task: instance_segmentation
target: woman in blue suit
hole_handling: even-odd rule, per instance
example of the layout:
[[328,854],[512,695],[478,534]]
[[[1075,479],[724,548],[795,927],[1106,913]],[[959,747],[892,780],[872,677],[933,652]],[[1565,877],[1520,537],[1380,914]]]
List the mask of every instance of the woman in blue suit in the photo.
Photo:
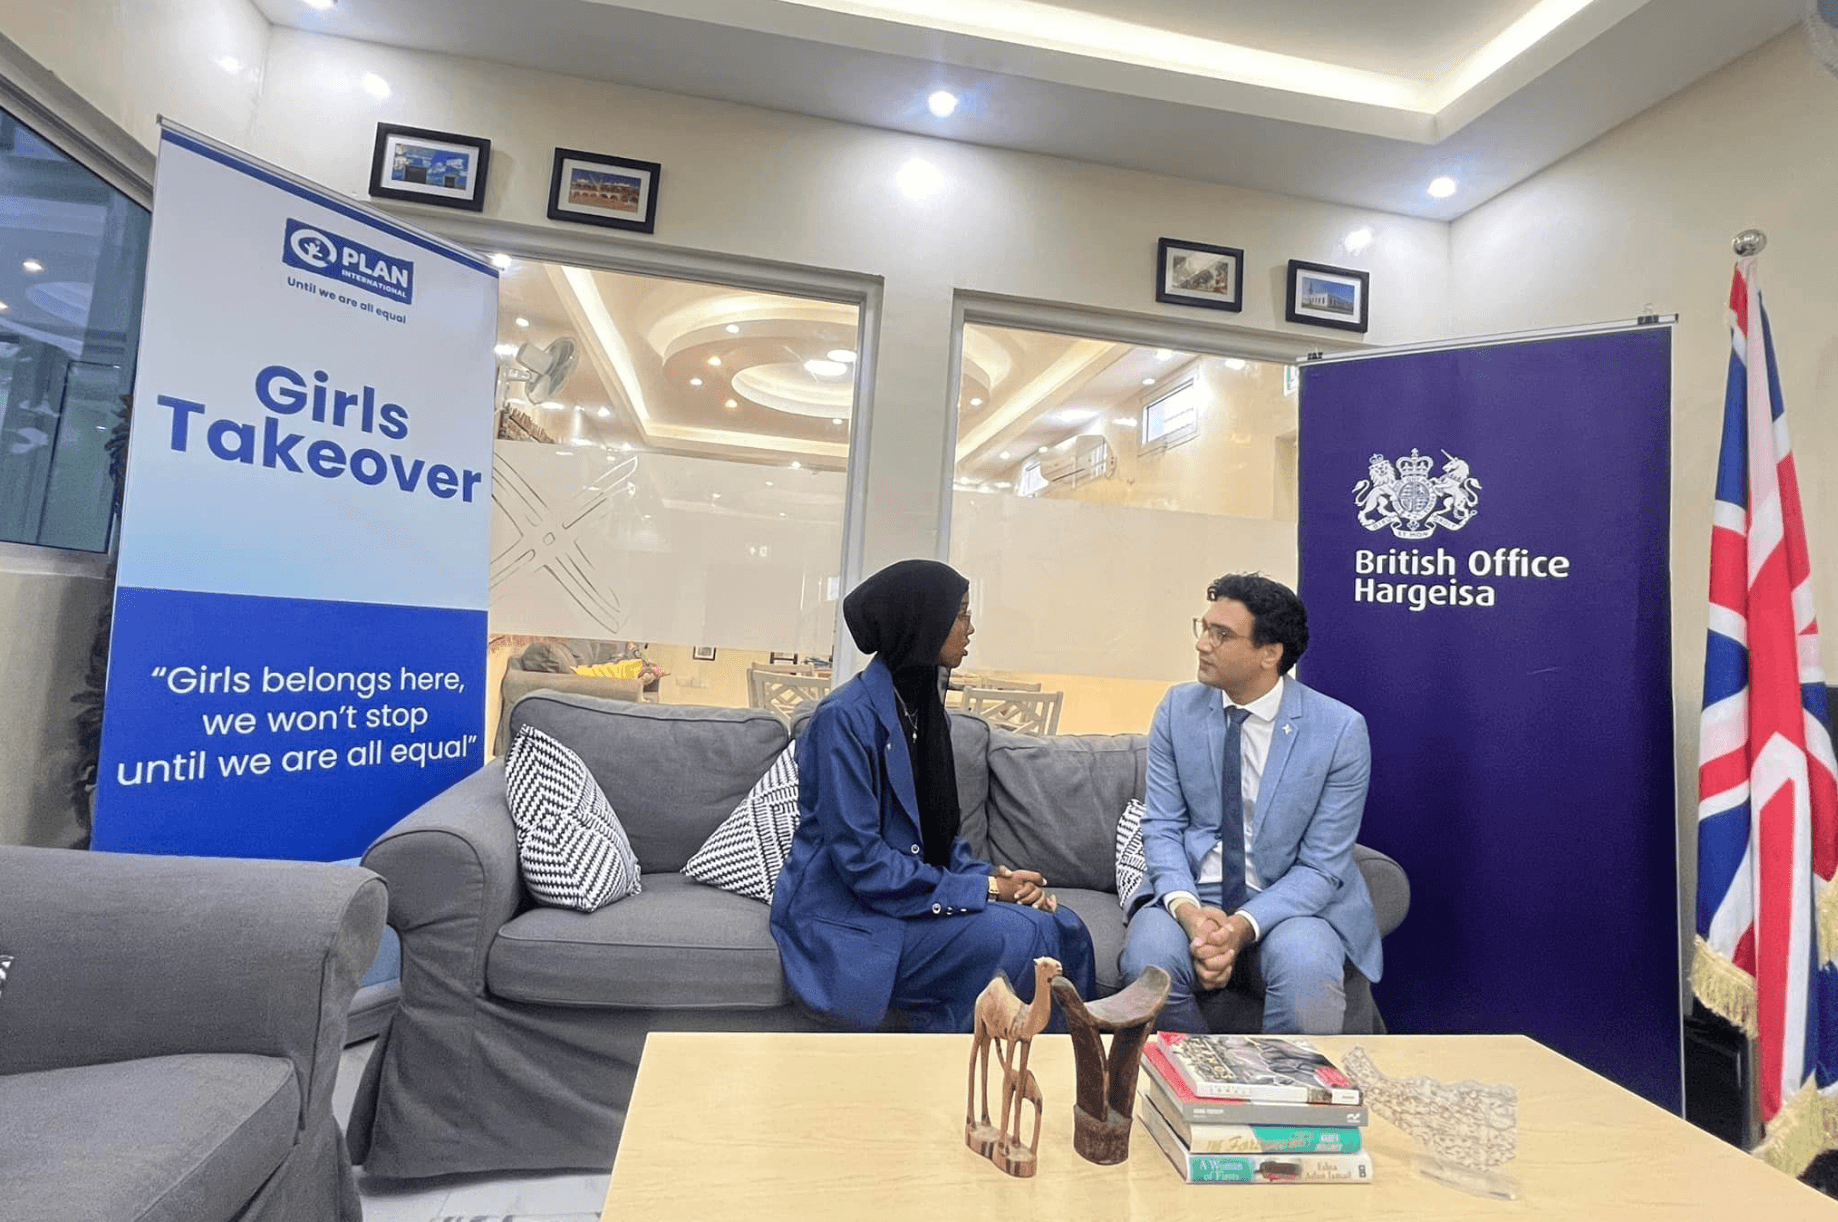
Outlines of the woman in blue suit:
[[845,621],[860,650],[875,655],[863,673],[825,698],[813,715],[798,748],[801,821],[775,891],[770,922],[791,990],[808,1007],[851,1029],[874,1030],[892,1008],[920,1031],[970,1032],[976,998],[997,971],[1003,971],[1025,999],[1031,999],[1035,957],[1054,957],[1085,998],[1094,992],[1094,959],[1089,933],[1071,910],[1061,911],[1038,872],[993,866],[976,858],[958,834],[960,814],[948,714],[943,707],[939,670],[962,664],[971,634],[966,579],[941,562],[913,560],[895,564],[864,581],[844,602]]

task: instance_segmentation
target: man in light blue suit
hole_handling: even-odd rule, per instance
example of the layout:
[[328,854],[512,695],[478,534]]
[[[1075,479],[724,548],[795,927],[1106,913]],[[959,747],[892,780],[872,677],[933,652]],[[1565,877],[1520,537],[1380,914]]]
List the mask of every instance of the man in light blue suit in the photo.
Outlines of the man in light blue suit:
[[1367,728],[1361,714],[1288,676],[1309,641],[1304,607],[1292,590],[1259,575],[1230,575],[1209,586],[1207,613],[1194,621],[1199,681],[1171,688],[1156,711],[1151,732],[1143,836],[1148,878],[1133,898],[1122,968],[1131,980],[1152,963],[1167,969],[1174,984],[1159,1024],[1170,1031],[1206,1030],[1194,993],[1232,985],[1264,991],[1264,1031],[1337,1035],[1343,1029],[1346,965],[1376,982],[1383,962],[1369,890],[1353,859],[1370,774]]

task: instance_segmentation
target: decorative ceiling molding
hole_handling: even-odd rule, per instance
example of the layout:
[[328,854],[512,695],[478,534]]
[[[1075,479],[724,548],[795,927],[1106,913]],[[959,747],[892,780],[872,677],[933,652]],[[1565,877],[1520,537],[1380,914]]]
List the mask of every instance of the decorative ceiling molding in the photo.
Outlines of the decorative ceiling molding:
[[991,408],[987,415],[960,436],[956,450],[956,460],[960,465],[983,448],[995,442],[1011,427],[1046,409],[1057,398],[1070,393],[1108,364],[1130,350],[1127,345],[1087,339],[1073,340],[1053,364],[1001,403]]

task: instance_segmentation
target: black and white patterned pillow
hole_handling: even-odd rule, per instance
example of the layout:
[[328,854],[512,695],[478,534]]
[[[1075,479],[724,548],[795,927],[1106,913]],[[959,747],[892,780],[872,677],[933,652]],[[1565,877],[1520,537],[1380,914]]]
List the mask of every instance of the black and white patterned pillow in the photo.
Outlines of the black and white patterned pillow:
[[525,725],[519,731],[506,760],[506,795],[517,835],[520,862],[526,886],[539,903],[589,912],[641,891],[640,869],[628,838],[604,794],[579,755],[536,728]]
[[794,744],[786,748],[761,779],[685,865],[683,872],[690,879],[769,904],[800,820],[799,783]]
[[1115,845],[1115,866],[1118,900],[1121,907],[1128,911],[1130,899],[1145,882],[1147,866],[1141,828],[1141,822],[1146,809],[1142,800],[1132,799],[1128,804],[1119,821]]
[[13,956],[0,955],[0,994],[4,993],[5,987],[10,966],[13,961]]

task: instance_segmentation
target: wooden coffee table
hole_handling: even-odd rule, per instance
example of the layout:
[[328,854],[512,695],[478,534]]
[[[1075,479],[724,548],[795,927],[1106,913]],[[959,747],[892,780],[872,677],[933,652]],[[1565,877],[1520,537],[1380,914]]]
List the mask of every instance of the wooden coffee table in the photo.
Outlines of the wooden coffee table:
[[1187,1186],[1138,1122],[1128,1162],[1105,1168],[1086,1163],[1072,1151],[1073,1061],[1066,1036],[1036,1038],[1031,1059],[1046,1105],[1037,1179],[1011,1180],[964,1146],[962,1130],[970,1036],[735,1034],[651,1034],[641,1063],[603,1214],[607,1222],[702,1220],[761,1222],[1037,1222],[1202,1219],[1399,1219],[1601,1219],[1613,1222],[1692,1218],[1755,1222],[1838,1216],[1837,1203],[1523,1036],[1406,1036],[1321,1038],[1315,1042],[1333,1056],[1362,1042],[1385,1073],[1510,1082],[1520,1095],[1520,1154],[1507,1168],[1521,1183],[1522,1199],[1506,1203],[1467,1196],[1415,1175],[1410,1139],[1376,1116],[1364,1135],[1377,1172],[1372,1186]]

